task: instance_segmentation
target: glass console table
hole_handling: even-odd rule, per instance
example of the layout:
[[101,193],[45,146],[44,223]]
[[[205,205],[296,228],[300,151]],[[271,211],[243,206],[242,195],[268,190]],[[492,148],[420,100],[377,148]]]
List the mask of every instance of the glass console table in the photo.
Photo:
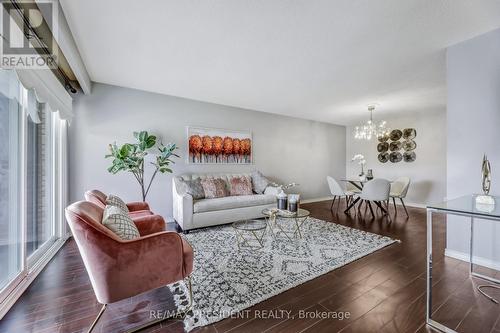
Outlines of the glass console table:
[[469,246],[470,250],[469,258],[470,262],[470,276],[479,278],[493,283],[500,284],[500,280],[481,274],[474,272],[473,253],[473,240],[475,219],[489,220],[496,221],[500,221],[500,197],[493,197],[495,201],[496,205],[476,205],[476,199],[477,195],[469,195],[437,204],[427,206],[427,296],[426,323],[430,326],[443,332],[452,333],[455,331],[432,319],[432,213],[443,213],[447,215],[456,215],[470,218],[470,227],[471,233]]

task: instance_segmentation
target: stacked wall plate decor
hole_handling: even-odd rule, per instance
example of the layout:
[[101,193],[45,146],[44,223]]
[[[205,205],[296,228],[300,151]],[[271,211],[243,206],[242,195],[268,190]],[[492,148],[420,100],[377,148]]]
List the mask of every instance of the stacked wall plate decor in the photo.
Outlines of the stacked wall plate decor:
[[378,156],[378,160],[382,163],[386,163],[389,161],[393,163],[397,163],[402,161],[407,162],[412,162],[416,160],[416,155],[415,150],[417,146],[416,142],[414,140],[417,134],[416,130],[413,128],[407,128],[402,130],[398,129],[394,129],[387,135],[378,138],[379,142],[377,146]]

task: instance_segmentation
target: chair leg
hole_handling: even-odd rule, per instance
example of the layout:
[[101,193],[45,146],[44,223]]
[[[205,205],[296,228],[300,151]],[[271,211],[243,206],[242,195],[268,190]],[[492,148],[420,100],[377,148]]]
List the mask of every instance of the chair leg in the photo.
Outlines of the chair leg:
[[373,220],[375,217],[373,209],[370,201],[367,201],[367,203],[369,207],[372,217]]
[[[339,200],[337,208],[337,212],[339,210],[340,206],[342,203],[342,196],[339,196]],[[345,197],[346,204],[347,202],[347,198],[345,195],[344,199]]]
[[107,308],[107,304],[104,304],[98,314],[94,321],[88,330],[87,333],[90,333],[93,329],[102,315],[106,309]]
[[192,286],[191,277],[189,274],[188,278],[188,282],[189,296],[190,301],[189,304],[188,309],[191,310],[193,303],[193,299]]
[[332,211],[333,210],[333,206],[335,202],[337,196],[333,196],[335,197],[333,198],[330,210]]
[[394,207],[395,211],[395,214],[397,214],[397,209],[395,199],[395,197],[392,197]]
[[189,303],[188,307],[180,312],[178,312],[171,316],[157,319],[153,321],[145,323],[145,324],[138,326],[126,331],[128,333],[132,333],[137,332],[149,327],[157,324],[166,320],[173,319],[183,319],[186,315],[192,308],[193,302],[193,296],[192,292],[191,275],[186,278],[188,279],[189,299]]
[[400,198],[400,200],[403,206],[406,213],[406,216],[409,217],[409,215],[406,207],[404,203],[403,198]]

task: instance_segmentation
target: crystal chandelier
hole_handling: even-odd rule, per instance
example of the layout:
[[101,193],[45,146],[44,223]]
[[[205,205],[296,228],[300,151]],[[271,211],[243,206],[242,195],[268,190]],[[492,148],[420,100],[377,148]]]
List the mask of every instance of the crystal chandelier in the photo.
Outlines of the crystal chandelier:
[[386,121],[374,122],[373,119],[373,111],[375,110],[375,106],[371,105],[367,107],[370,114],[370,118],[364,125],[355,127],[355,138],[358,139],[370,140],[374,137],[379,138],[388,135],[390,131],[387,127]]

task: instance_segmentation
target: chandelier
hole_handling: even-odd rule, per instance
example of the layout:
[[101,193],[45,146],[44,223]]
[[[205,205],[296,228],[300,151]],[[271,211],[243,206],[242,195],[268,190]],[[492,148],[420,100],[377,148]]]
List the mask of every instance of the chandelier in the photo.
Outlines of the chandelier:
[[356,139],[370,140],[374,137],[379,138],[389,135],[390,130],[387,127],[386,121],[374,122],[373,119],[373,112],[375,109],[374,105],[367,106],[370,113],[370,119],[366,123],[361,126],[356,126],[354,135]]

